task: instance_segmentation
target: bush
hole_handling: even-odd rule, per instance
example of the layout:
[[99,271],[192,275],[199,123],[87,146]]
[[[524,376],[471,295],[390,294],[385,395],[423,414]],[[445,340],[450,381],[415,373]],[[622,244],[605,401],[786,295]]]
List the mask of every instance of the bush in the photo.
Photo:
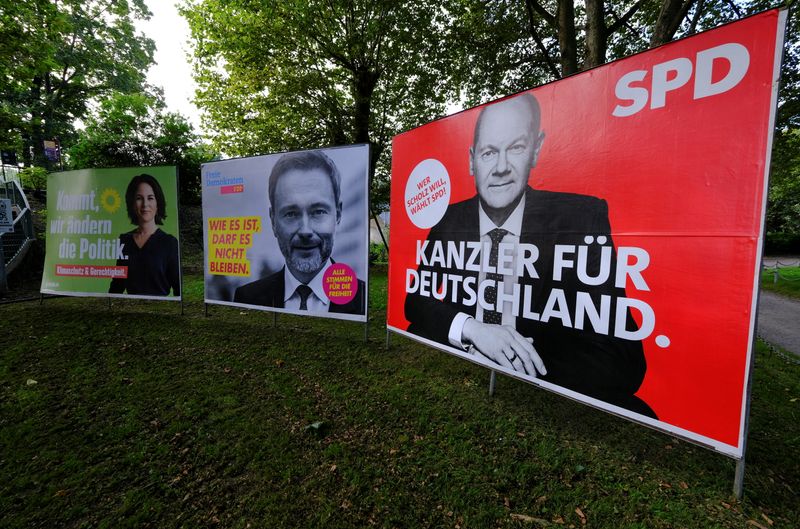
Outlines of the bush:
[[388,261],[388,253],[385,247],[382,243],[370,243],[369,248],[369,263],[372,264],[378,263],[382,264],[386,264]]
[[793,233],[767,232],[765,240],[765,254],[774,256],[781,255],[800,255],[800,234]]
[[42,190],[46,189],[48,171],[42,167],[32,166],[21,169],[19,173],[19,177],[23,188],[26,189]]

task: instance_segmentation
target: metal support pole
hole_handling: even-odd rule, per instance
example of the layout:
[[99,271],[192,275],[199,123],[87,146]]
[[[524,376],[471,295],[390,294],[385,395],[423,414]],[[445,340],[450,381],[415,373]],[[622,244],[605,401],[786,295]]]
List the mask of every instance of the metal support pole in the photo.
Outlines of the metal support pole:
[[108,299],[108,306],[110,310],[112,307],[112,298],[110,297],[106,298]]
[[777,266],[776,264],[776,269],[774,270],[773,279],[773,283],[776,284],[778,283],[778,271]]
[[278,317],[277,312],[273,312],[273,327],[276,328],[277,328],[277,319]]
[[364,334],[364,343],[368,343],[369,320],[369,298],[367,295],[365,306],[365,311]]
[[490,371],[489,392],[489,396],[493,396],[495,392],[496,378],[496,371],[492,370]]
[[2,243],[2,239],[0,239],[0,294],[5,294],[9,289],[7,280],[7,276],[5,264],[3,248]]
[[733,491],[734,495],[738,501],[741,501],[743,497],[744,484],[745,462],[744,454],[742,458],[737,460],[736,463],[735,475]]
[[385,347],[386,351],[390,350],[389,349],[390,343],[390,333],[388,328],[387,326],[386,332]]
[[43,305],[44,297],[43,293],[40,293],[40,306]]
[[180,304],[181,310],[180,314],[182,315],[180,316],[184,316],[184,305],[183,298],[181,298]]
[[205,317],[208,317],[208,303],[205,303],[204,301],[204,313]]

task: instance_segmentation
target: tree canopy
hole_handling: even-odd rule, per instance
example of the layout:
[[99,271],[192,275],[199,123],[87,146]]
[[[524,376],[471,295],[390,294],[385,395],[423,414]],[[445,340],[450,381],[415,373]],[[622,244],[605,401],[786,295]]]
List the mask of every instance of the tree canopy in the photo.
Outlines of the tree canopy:
[[[192,30],[195,76],[200,86],[195,102],[205,111],[204,120],[216,149],[237,156],[355,142],[372,143],[376,176],[371,186],[373,205],[380,210],[388,201],[389,145],[394,134],[424,123],[459,105],[471,106],[539,85],[781,4],[778,0],[625,0],[613,3],[594,0],[453,0],[412,2],[381,0],[277,0],[270,2],[251,0],[186,0],[181,9]],[[792,131],[800,127],[800,48],[797,35],[797,10],[791,10],[779,106],[771,204],[799,204],[792,168],[789,145],[797,140]],[[786,213],[772,216],[771,229],[783,229],[777,219],[787,219]]]
[[199,86],[196,102],[205,111],[204,124],[212,132],[213,145],[227,154],[240,156],[323,145],[368,142],[372,144],[373,168],[378,168],[371,195],[379,206],[388,200],[388,146],[395,133],[442,115],[448,102],[458,95],[450,72],[457,59],[449,43],[451,1],[421,0],[414,2],[387,0],[289,0],[266,2],[247,0],[189,0],[181,10],[189,21],[194,45],[195,73]]
[[[471,106],[551,81],[693,34],[781,4],[778,0],[735,1],[727,0],[623,0],[611,3],[594,0],[578,3],[573,0],[464,0],[466,7],[458,24],[459,40],[463,45],[461,83],[467,104]],[[797,90],[797,46],[790,45],[783,70],[784,84],[784,100],[797,99],[789,93]]]
[[190,123],[181,114],[165,111],[163,100],[158,97],[145,94],[128,94],[116,93],[101,102],[99,108],[86,119],[84,130],[79,132],[77,140],[68,150],[70,166],[75,169],[98,167],[130,167],[156,165],[176,165],[179,170],[181,201],[186,202],[198,202],[200,193],[200,164],[215,157],[209,147],[200,142]]
[[26,165],[46,165],[42,140],[58,138],[64,144],[69,144],[74,135],[74,122],[86,115],[89,102],[115,92],[140,92],[144,86],[145,72],[153,60],[153,41],[136,33],[133,23],[135,18],[147,19],[150,15],[143,0],[0,0],[0,141],[3,147],[18,150]]

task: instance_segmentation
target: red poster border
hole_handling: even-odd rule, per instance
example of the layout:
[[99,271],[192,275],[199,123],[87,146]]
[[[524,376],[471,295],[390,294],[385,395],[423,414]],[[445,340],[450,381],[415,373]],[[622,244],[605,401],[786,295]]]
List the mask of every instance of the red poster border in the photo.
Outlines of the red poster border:
[[[774,9],[747,18],[777,16],[775,26],[776,31],[770,106],[769,111],[763,182],[761,192],[760,217],[759,222],[760,228],[756,244],[755,266],[753,271],[752,304],[750,313],[749,342],[746,354],[738,440],[736,444],[727,443],[660,420],[654,420],[553,384],[520,376],[517,372],[499,366],[490,366],[491,369],[605,411],[700,445],[736,459],[743,459],[746,445],[752,375],[760,273],[764,239],[765,219],[769,171],[778,92],[778,84],[787,13],[786,9]],[[387,320],[387,329],[391,331],[484,367],[488,366],[459,350],[413,334],[389,322],[397,319],[390,316]],[[403,210],[396,208],[395,194],[400,189],[400,184],[392,184],[392,211],[395,215],[406,214]],[[393,307],[392,295],[393,259],[390,258],[389,273],[389,299],[390,315]],[[627,58],[576,75],[567,79],[588,75],[610,65],[616,64]],[[431,123],[435,123],[476,110],[468,109]],[[423,125],[395,137],[395,141],[400,137],[427,126]],[[650,53],[676,44],[671,43],[638,55]],[[675,42],[682,42],[705,35],[710,32],[706,32]],[[720,27],[730,26],[743,22],[738,21]],[[394,240],[403,236],[390,237]],[[561,82],[555,81],[545,86]]]

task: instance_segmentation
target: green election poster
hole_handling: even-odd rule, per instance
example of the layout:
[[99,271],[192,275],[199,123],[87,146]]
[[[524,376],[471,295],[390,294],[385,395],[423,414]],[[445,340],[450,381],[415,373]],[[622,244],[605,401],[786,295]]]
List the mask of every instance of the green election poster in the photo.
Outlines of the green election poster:
[[47,197],[46,254],[41,289],[41,293],[81,296],[97,296],[181,300],[181,280],[176,167],[172,166],[100,169],[90,169],[53,173],[48,176]]

